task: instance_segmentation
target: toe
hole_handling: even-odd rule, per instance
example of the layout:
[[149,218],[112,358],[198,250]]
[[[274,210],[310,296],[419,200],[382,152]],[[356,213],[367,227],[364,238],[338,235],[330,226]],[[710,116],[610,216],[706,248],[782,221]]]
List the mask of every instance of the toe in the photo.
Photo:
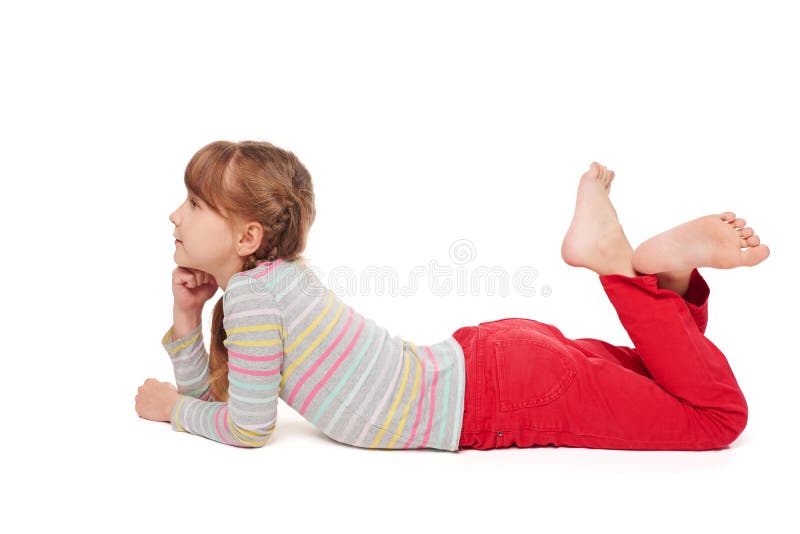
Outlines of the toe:
[[743,218],[737,218],[733,221],[732,225],[736,228],[742,228],[745,226],[746,222]]
[[726,221],[727,222],[733,221],[735,218],[735,213],[730,211],[726,211],[721,214],[722,219]]
[[753,247],[759,245],[760,243],[760,238],[756,235],[752,235],[754,236],[748,237],[744,240],[747,242],[747,246]]
[[769,248],[765,245],[758,245],[744,250],[740,252],[741,265],[753,266],[759,263],[768,257],[770,253]]
[[740,230],[737,230],[739,233],[741,237],[746,238],[751,236],[755,233],[753,229],[749,227],[746,227]]

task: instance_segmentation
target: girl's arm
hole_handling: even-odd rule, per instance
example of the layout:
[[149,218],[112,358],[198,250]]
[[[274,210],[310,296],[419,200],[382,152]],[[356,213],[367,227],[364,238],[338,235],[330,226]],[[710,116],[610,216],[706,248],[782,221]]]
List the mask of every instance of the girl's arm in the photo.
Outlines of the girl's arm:
[[209,357],[204,344],[202,333],[202,323],[198,321],[198,325],[187,334],[177,339],[172,339],[176,325],[180,328],[179,322],[175,322],[162,338],[162,345],[168,353],[172,363],[178,392],[183,395],[203,400],[213,401],[210,389],[208,361]]
[[[283,329],[279,310],[272,294],[265,289],[252,289],[250,275],[239,273],[230,280],[223,298],[225,337],[224,343],[228,350],[229,401],[225,402],[206,401],[181,394],[170,415],[172,429],[198,435],[226,444],[241,447],[262,447],[275,429],[283,353],[283,341],[286,337]],[[175,340],[175,346],[186,345],[176,351],[186,355],[186,361],[196,361],[191,355],[193,350],[199,354],[203,351],[200,331],[196,329],[182,340]],[[207,354],[206,363],[194,379],[198,387],[208,377]]]
[[218,288],[216,281],[209,273],[178,266],[172,271],[172,289],[175,300],[173,307],[173,325],[162,338],[162,345],[169,355],[173,366],[178,393],[203,400],[212,400],[209,382],[209,356],[203,343],[201,319],[203,307],[206,301],[212,297]]

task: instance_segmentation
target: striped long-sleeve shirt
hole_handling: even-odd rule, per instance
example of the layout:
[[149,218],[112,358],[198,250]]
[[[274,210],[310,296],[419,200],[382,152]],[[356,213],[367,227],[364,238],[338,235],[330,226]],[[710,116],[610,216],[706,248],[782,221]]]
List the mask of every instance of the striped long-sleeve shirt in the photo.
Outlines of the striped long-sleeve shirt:
[[465,381],[464,355],[460,344],[451,336],[432,345],[417,345],[389,332],[353,309],[329,289],[302,260],[290,262],[279,259],[233,275],[226,286],[223,301],[225,344],[228,351],[229,401],[217,403],[210,394],[208,356],[202,337],[202,324],[180,339],[172,340],[172,326],[161,340],[171,359],[180,396],[171,413],[170,422],[174,431],[185,431],[236,447],[259,447],[265,444],[275,428],[279,397],[331,439],[358,447],[388,449],[431,448],[457,452],[463,417]]

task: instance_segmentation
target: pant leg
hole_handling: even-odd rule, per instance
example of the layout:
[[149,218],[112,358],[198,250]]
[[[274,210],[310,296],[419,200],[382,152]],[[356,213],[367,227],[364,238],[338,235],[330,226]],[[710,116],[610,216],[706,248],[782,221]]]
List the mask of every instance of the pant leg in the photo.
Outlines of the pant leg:
[[[568,341],[574,346],[580,349],[589,358],[602,358],[614,362],[642,375],[652,379],[652,376],[644,364],[636,348],[614,345],[602,340],[591,338],[581,338],[571,339],[564,337],[560,330],[552,325],[548,325],[557,335]],[[710,289],[700,275],[698,270],[694,269],[691,274],[688,288],[682,297],[686,304],[700,332],[704,334],[708,320],[708,308],[707,304]]]
[[[536,321],[514,318],[478,325],[476,345],[479,381],[471,393],[472,408],[469,417],[473,431],[460,442],[463,447],[482,448],[546,445],[620,449],[701,450],[725,447],[741,434],[747,422],[747,405],[724,355],[703,333],[702,313],[693,313],[684,298],[670,290],[658,289],[656,275],[630,277],[614,274],[599,277],[604,288],[652,379],[608,359],[585,357],[586,346],[577,346],[556,333],[559,329]],[[693,273],[694,283],[705,286],[705,297],[698,308],[705,308],[709,290],[699,273]]]

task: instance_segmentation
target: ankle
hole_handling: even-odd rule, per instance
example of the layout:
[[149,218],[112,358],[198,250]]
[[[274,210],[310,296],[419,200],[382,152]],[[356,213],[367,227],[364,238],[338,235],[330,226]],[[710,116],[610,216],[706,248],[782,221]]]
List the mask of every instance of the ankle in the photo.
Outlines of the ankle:
[[691,274],[694,269],[687,269],[689,270],[671,271],[656,273],[658,281],[658,287],[662,289],[668,289],[673,291],[683,297],[687,292],[690,282]]
[[635,277],[640,275],[640,273],[636,272],[630,264],[625,265],[623,262],[615,266],[610,266],[599,268],[592,268],[593,271],[600,276],[603,276],[611,274],[617,274],[629,277]]

